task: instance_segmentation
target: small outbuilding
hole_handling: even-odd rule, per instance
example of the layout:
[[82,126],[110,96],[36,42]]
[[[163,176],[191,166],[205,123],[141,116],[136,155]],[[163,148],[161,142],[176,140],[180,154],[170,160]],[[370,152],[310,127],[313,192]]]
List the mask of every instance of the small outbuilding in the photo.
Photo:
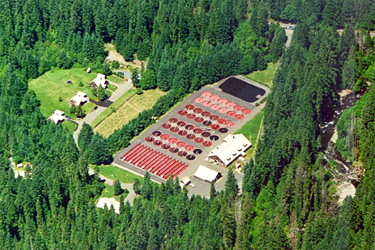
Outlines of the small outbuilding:
[[225,137],[221,145],[220,145],[209,153],[206,160],[209,162],[218,164],[226,167],[230,164],[240,156],[245,156],[247,151],[252,145],[250,141],[242,134],[233,135],[229,134],[229,135]]
[[90,83],[90,87],[95,88],[99,88],[97,87],[102,86],[102,88],[106,89],[107,87],[107,81],[106,76],[100,73],[98,73],[96,78]]
[[89,66],[86,71],[88,74],[91,73],[91,68]]
[[202,180],[210,183],[215,181],[219,179],[221,175],[219,172],[213,170],[206,167],[202,165],[200,165],[197,170],[194,174],[194,178],[195,177]]
[[186,186],[191,183],[191,182],[190,178],[186,176],[187,177],[182,178],[179,182],[179,184],[181,187],[182,188]]
[[111,209],[111,206],[114,209],[115,213],[119,214],[120,212],[120,202],[116,201],[116,199],[114,198],[110,198],[102,197],[102,199],[101,197],[96,205],[97,208],[101,208],[102,210],[106,205],[108,209]]
[[88,100],[87,94],[79,91],[75,96],[71,98],[70,103],[76,105],[74,106],[78,106],[82,105],[81,106],[86,103],[87,103],[89,99]]
[[63,111],[59,110],[55,110],[54,112],[48,119],[53,121],[56,125],[57,124],[64,121],[66,119],[65,114]]

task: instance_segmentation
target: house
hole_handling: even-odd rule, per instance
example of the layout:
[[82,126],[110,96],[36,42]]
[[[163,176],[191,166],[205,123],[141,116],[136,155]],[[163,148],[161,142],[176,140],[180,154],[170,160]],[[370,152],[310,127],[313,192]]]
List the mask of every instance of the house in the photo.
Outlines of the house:
[[54,113],[47,119],[51,120],[56,124],[60,123],[58,122],[62,122],[66,119],[65,114],[63,111],[59,110],[55,110]]
[[103,209],[106,205],[108,209],[111,209],[111,206],[114,209],[115,213],[119,214],[120,212],[120,202],[116,201],[115,198],[109,198],[104,197],[100,198],[96,206],[97,208],[101,208]]
[[240,156],[245,156],[247,150],[251,147],[251,143],[245,136],[241,134],[233,135],[230,134],[224,138],[223,143],[209,153],[206,160],[209,162],[216,163],[223,166],[227,166]]
[[74,106],[79,106],[85,104],[89,100],[86,93],[80,92],[79,90],[75,96],[71,98],[70,103],[76,105]]
[[194,178],[195,177],[202,180],[210,183],[215,181],[219,179],[221,175],[219,172],[212,170],[202,165],[200,165],[197,170],[194,174]]
[[95,88],[99,88],[97,87],[102,86],[102,88],[106,89],[107,87],[107,80],[105,75],[98,73],[96,78],[90,83],[90,87]]

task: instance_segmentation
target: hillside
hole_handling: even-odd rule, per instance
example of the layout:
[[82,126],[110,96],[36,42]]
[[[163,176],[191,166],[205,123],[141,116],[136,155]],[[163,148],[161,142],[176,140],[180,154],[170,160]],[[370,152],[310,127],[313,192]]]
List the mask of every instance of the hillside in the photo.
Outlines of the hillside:
[[[213,249],[255,249],[259,250],[286,249],[374,249],[375,227],[375,73],[375,41],[369,34],[375,27],[375,2],[370,0],[329,0],[325,1],[249,0],[120,0],[104,1],[8,0],[1,2],[0,27],[0,209],[0,249]],[[238,174],[228,169],[225,183],[220,179],[223,190],[218,192],[212,183],[209,198],[190,194],[186,188],[181,189],[179,179],[170,178],[161,184],[154,183],[147,172],[143,178],[119,170],[112,164],[114,155],[194,91],[232,75],[240,74],[263,79],[272,89],[262,114],[240,131],[247,136],[261,128],[254,156],[243,168],[241,188],[237,183]],[[92,66],[94,71],[111,73],[117,66],[105,62],[105,46],[111,42],[126,61],[148,62],[132,73],[132,82],[139,92],[160,92],[160,98],[142,101],[142,112],[128,116],[134,118],[103,137],[84,123],[76,145],[71,134],[62,125],[49,122],[44,115],[51,111],[51,105],[66,93],[57,86],[70,75],[51,77],[54,72],[73,72]],[[88,172],[90,166],[108,176],[124,173],[123,182],[133,181],[133,203],[124,202],[128,192],[121,189],[120,180],[115,180],[112,187],[105,185],[97,173]],[[353,184],[356,194],[339,201],[337,189],[350,173],[358,173]],[[96,209],[96,203],[101,196],[114,196],[120,204],[119,215],[109,208]],[[337,141],[331,147],[342,156],[327,157],[325,127],[337,131]],[[286,48],[285,30],[274,23],[267,23],[271,20],[297,23],[290,46]],[[341,106],[339,93],[345,89],[354,96],[353,102],[338,111]],[[14,168],[20,163],[26,164],[24,177],[15,178]],[[267,65],[279,65],[274,78],[269,75],[274,68],[267,69]],[[36,82],[46,76],[52,78],[36,87]],[[72,82],[90,80],[86,75],[78,78]],[[339,165],[336,160],[343,162],[347,167]],[[340,36],[336,29],[344,29]]]

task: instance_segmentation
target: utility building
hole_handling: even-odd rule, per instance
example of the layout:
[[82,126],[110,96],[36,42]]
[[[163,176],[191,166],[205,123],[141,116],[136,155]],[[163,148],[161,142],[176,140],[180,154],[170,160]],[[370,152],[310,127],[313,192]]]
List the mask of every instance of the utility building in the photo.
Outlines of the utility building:
[[230,134],[224,138],[223,143],[209,153],[207,157],[206,161],[213,163],[216,163],[225,167],[229,165],[236,159],[240,156],[245,156],[247,150],[251,147],[251,143],[245,136],[241,134],[233,135]]

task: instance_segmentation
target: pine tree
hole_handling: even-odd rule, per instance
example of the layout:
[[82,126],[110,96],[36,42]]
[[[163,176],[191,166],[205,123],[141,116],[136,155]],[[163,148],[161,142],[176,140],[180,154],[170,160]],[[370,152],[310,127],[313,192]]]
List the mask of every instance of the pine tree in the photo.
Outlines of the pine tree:
[[137,68],[135,68],[132,72],[132,82],[134,86],[135,87],[137,88],[142,86],[140,86],[139,74]]
[[76,112],[76,116],[79,118],[82,118],[86,115],[84,111],[83,110],[81,105],[79,105]]
[[239,188],[237,184],[237,181],[233,172],[231,169],[229,169],[227,179],[225,185],[225,194],[230,203],[234,202],[234,201],[237,197],[238,191],[239,193]]
[[77,109],[75,105],[73,103],[70,108],[70,113],[73,115],[76,113]]
[[97,96],[100,101],[102,101],[107,98],[105,91],[101,85],[97,88]]
[[121,187],[121,184],[119,180],[117,178],[114,183],[114,195],[116,196],[120,195],[123,191]]
[[153,70],[145,70],[140,81],[140,85],[144,90],[151,89],[156,87],[156,80],[155,75]]
[[135,179],[133,185],[134,192],[137,194],[140,194],[141,190],[141,188],[139,179]]
[[210,192],[210,199],[214,199],[216,197],[216,193],[215,184],[214,182],[211,183]]
[[220,213],[222,222],[223,240],[225,248],[226,249],[231,249],[234,247],[236,238],[236,223],[234,215],[234,208],[226,203],[222,206]]
[[153,193],[150,177],[150,173],[148,172],[147,171],[144,177],[144,181],[140,192],[143,197],[149,200],[152,198],[152,191]]
[[82,126],[82,128],[79,135],[78,136],[78,145],[81,151],[84,151],[88,149],[90,145],[94,134],[93,130],[89,124],[85,123]]

